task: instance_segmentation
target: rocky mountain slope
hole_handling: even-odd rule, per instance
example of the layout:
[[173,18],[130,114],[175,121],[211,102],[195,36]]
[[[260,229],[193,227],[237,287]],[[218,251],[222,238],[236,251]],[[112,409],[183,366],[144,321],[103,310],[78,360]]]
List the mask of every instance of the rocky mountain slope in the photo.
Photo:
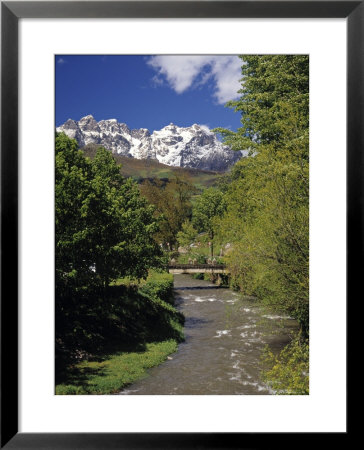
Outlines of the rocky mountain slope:
[[158,131],[151,133],[146,129],[130,129],[125,123],[119,123],[116,119],[102,120],[98,122],[89,114],[78,121],[70,119],[57,128],[57,132],[63,132],[71,138],[76,139],[81,147],[91,143],[104,146],[115,154],[140,159],[153,159],[170,166],[195,168],[203,170],[218,171],[225,171],[244,155],[244,151],[237,152],[233,151],[227,146],[223,145],[207,127],[194,124],[193,126],[184,128],[171,124]]

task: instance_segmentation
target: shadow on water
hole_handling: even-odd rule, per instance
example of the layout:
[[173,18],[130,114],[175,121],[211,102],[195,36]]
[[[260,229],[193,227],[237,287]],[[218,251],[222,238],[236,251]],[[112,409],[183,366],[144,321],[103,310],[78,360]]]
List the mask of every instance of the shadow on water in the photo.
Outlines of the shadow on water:
[[192,328],[198,325],[202,325],[205,324],[210,323],[213,321],[207,319],[195,317],[189,317],[184,326],[186,328]]

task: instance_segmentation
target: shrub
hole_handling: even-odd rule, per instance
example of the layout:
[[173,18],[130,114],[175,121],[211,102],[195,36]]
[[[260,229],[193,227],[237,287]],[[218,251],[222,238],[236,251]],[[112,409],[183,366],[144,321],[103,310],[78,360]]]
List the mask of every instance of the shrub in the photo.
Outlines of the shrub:
[[150,271],[150,272],[146,281],[140,288],[140,292],[149,296],[153,298],[158,298],[170,304],[174,305],[173,280],[173,275],[165,272]]
[[268,368],[263,370],[262,377],[265,382],[278,394],[291,395],[305,395],[309,394],[309,347],[307,341],[301,341],[298,336],[277,355],[274,355],[267,346],[263,355],[263,362]]

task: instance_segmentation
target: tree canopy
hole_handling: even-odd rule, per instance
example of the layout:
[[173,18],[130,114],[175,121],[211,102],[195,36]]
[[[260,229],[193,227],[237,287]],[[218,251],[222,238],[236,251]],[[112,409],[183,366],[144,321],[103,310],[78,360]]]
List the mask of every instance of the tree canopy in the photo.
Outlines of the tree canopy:
[[247,148],[256,149],[268,144],[279,151],[283,149],[294,151],[297,147],[301,152],[300,156],[308,157],[309,94],[309,58],[305,55],[257,55],[253,56],[241,56],[242,62],[241,98],[235,101],[228,102],[227,106],[232,108],[241,114],[241,126],[236,133],[222,128],[215,129],[223,135],[225,142],[237,150]]
[[223,129],[217,129],[225,141],[236,149],[251,148],[251,156],[240,160],[234,167],[230,177],[233,182],[224,189],[227,202],[227,212],[220,221],[219,232],[224,239],[232,243],[232,250],[228,256],[233,282],[246,293],[258,295],[267,302],[287,311],[300,322],[304,335],[308,333],[309,219],[309,152],[308,128],[309,122],[309,61],[306,55],[263,55],[263,56],[242,56],[242,79],[241,98],[227,104],[241,114],[242,125],[236,133]]
[[214,188],[208,188],[197,199],[194,206],[193,211],[192,223],[198,232],[206,232],[210,240],[211,255],[213,258],[213,242],[215,235],[215,231],[216,227],[215,223],[216,219],[223,216],[226,208],[226,203],[222,192]]
[[83,153],[78,150],[76,141],[71,140],[63,134],[56,136],[56,260],[57,280],[77,280],[78,285],[102,284],[107,285],[111,279],[128,275],[138,278],[147,277],[148,268],[159,265],[161,253],[153,238],[158,226],[153,216],[154,209],[140,194],[136,183],[131,180],[123,178],[110,152],[100,147],[92,161],[84,157]]
[[177,234],[178,243],[183,247],[187,247],[189,251],[190,249],[190,244],[193,243],[197,235],[197,231],[194,228],[192,224],[189,220],[186,220],[182,225],[181,229]]
[[140,279],[147,277],[149,268],[162,266],[162,253],[154,238],[158,225],[154,215],[154,208],[141,196],[136,182],[122,177],[111,153],[103,148],[99,148],[93,161],[85,157],[82,151],[78,150],[77,142],[62,134],[57,134],[55,142],[55,247],[56,271],[56,332],[57,354],[62,354],[64,348],[75,349],[88,343],[100,342],[112,329],[121,332],[125,329],[124,318],[115,315],[116,310],[120,312],[120,299],[114,300],[107,294],[111,281],[127,276]]
[[159,230],[155,235],[157,242],[161,243],[164,247],[174,247],[177,243],[177,234],[182,228],[182,224],[191,217],[192,209],[191,199],[196,190],[189,179],[185,176],[176,175],[165,183],[160,179],[147,180],[142,184],[141,189],[142,194],[147,198],[149,202],[155,206],[155,217],[157,217],[160,225]]

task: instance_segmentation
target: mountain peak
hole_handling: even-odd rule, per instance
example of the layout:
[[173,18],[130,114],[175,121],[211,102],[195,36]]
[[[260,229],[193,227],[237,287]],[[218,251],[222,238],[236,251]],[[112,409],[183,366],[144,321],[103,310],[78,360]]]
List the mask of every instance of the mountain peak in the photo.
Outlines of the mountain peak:
[[99,122],[102,122],[117,123],[117,119],[113,118],[109,119],[104,119]]
[[88,120],[92,119],[95,120],[93,116],[91,115],[87,115],[83,117],[79,120],[81,121],[79,122]]
[[180,128],[179,127],[175,125],[175,124],[171,122],[169,125],[167,125],[161,129],[170,129],[175,130],[176,128]]
[[104,146],[113,153],[139,159],[153,159],[170,166],[187,167],[215,171],[225,171],[243,156],[243,152],[236,152],[221,143],[216,136],[207,126],[195,124],[184,128],[171,123],[160,130],[154,130],[152,135],[147,128],[131,129],[124,123],[120,123],[115,119],[102,120],[97,123],[92,115],[88,115],[77,121],[70,119],[64,124],[57,128],[57,132],[63,132],[71,138],[76,139],[81,147],[91,143]]

